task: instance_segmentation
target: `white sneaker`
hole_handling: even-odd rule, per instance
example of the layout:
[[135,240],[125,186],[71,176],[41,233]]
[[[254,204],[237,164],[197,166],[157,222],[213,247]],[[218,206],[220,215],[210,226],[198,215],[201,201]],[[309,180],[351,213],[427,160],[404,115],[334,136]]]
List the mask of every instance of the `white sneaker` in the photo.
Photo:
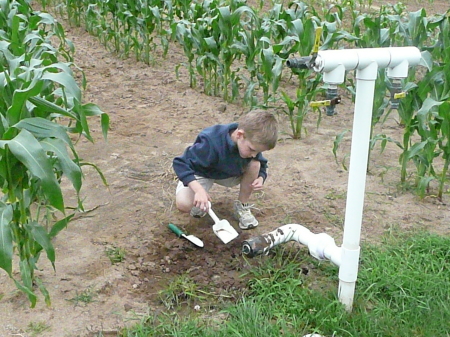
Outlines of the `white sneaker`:
[[190,215],[193,217],[197,218],[201,218],[205,216],[206,214],[206,212],[195,206],[191,208]]
[[250,210],[252,208],[254,208],[253,205],[249,205],[248,203],[243,204],[238,200],[237,199],[234,203],[234,216],[239,222],[239,227],[244,230],[249,229],[255,228],[259,223],[257,219],[253,216]]

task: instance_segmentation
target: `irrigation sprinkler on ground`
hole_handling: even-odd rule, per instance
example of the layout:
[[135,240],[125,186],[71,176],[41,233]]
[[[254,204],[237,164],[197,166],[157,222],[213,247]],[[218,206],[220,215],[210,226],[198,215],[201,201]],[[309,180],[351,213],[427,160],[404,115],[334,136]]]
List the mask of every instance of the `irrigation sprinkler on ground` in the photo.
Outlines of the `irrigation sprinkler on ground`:
[[387,48],[374,48],[320,51],[313,57],[304,57],[300,59],[289,60],[288,65],[302,62],[304,66],[322,73],[324,82],[333,87],[343,83],[346,71],[356,70],[356,91],[347,194],[343,239],[342,247],[336,247],[333,239],[325,233],[314,234],[301,225],[293,224],[282,226],[271,232],[243,242],[243,253],[250,256],[266,252],[276,245],[292,240],[307,245],[312,256],[319,259],[328,259],[339,267],[339,282],[338,295],[340,302],[344,304],[347,310],[351,312],[358,270],[360,250],[360,240],[370,136],[375,84],[379,69],[387,68],[387,76],[397,82],[407,77],[409,67],[418,65],[421,59],[421,51],[415,47],[391,47]]

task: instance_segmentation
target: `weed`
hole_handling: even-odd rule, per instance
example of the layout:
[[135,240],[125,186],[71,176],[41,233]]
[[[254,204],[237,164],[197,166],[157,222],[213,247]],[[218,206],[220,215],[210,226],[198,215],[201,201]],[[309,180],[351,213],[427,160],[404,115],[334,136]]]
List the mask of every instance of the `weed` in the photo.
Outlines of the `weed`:
[[346,191],[340,193],[337,191],[333,189],[325,196],[325,198],[330,200],[345,199],[346,197]]
[[122,262],[125,258],[125,249],[116,247],[110,247],[105,249],[106,254],[110,260],[112,265],[113,264],[114,264]]
[[39,322],[30,322],[27,327],[27,333],[28,331],[31,335],[32,336],[37,336],[43,332],[50,329],[50,325],[47,325],[45,321],[41,321]]
[[188,303],[194,299],[205,299],[205,296],[201,294],[199,287],[188,275],[184,274],[177,278],[169,284],[168,288],[160,292],[160,298],[163,304],[168,308],[172,308],[180,305],[183,303]]
[[80,293],[79,294],[77,290],[76,292],[76,296],[70,299],[68,299],[69,302],[73,302],[76,307],[80,302],[85,304],[86,305],[90,303],[94,302],[94,301],[93,297],[97,295],[89,288]]

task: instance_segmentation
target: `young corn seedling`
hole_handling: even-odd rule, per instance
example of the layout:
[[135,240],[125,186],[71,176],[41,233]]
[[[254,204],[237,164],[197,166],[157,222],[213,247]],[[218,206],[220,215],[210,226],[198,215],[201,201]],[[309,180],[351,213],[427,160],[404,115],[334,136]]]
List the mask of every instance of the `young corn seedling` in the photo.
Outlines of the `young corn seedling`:
[[296,91],[296,96],[293,100],[286,92],[282,91],[281,96],[282,101],[286,104],[286,108],[283,108],[283,112],[287,115],[291,126],[292,136],[294,139],[298,139],[302,138],[302,130],[304,130],[303,123],[306,116],[310,108],[308,103],[322,90],[319,86],[321,83],[321,76],[311,77],[311,71],[307,70],[303,70],[297,74],[300,79],[299,86]]

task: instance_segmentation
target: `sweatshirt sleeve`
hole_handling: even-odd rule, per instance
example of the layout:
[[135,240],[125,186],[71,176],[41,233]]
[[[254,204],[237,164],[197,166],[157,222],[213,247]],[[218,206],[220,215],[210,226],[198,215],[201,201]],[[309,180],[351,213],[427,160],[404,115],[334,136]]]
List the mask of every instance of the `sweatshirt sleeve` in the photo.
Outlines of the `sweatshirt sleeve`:
[[217,162],[217,155],[212,146],[208,138],[204,134],[199,134],[193,145],[187,148],[182,155],[174,158],[173,163],[173,167],[176,174],[186,187],[191,181],[195,180],[196,168],[203,171],[204,168],[211,167],[213,163]]
[[258,177],[259,175],[261,178],[262,176],[264,183],[267,177],[268,161],[261,153],[258,153],[255,159],[259,161],[260,163],[260,169]]

